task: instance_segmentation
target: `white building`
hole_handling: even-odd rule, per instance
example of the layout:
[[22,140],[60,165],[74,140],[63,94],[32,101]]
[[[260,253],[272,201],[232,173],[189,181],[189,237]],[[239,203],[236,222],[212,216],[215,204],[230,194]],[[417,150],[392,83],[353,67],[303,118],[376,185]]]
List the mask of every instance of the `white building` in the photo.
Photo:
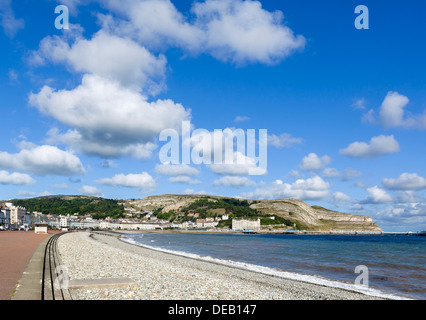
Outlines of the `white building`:
[[232,219],[232,230],[237,231],[256,231],[260,230],[260,219]]
[[61,216],[60,219],[60,224],[61,228],[67,228],[69,226],[68,219],[66,216]]
[[101,221],[99,224],[99,228],[102,229],[118,229],[120,228],[120,224],[119,223],[115,223],[106,221]]
[[5,207],[0,210],[0,226],[3,226],[8,227],[10,224],[10,209],[7,207]]
[[10,211],[10,224],[17,226],[18,225],[25,224],[29,224],[30,220],[30,217],[28,212],[25,208],[17,206],[14,206],[13,203],[7,202],[5,204],[5,208],[8,208]]

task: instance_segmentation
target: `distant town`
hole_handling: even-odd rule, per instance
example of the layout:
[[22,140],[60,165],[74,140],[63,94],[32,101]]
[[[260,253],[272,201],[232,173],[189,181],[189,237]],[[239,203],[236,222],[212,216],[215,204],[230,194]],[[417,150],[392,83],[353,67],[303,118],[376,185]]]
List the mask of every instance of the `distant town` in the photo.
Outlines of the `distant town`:
[[[260,223],[260,219],[248,219],[232,218],[232,228],[217,228],[220,221],[229,220],[230,218],[228,214],[223,214],[222,216],[201,218],[197,219],[200,213],[194,212],[189,212],[187,216],[195,218],[195,221],[188,221],[180,223],[174,223],[167,220],[161,219],[154,215],[154,211],[142,212],[131,207],[125,207],[125,218],[115,219],[108,217],[101,219],[94,219],[91,214],[81,215],[78,213],[64,215],[44,214],[40,212],[30,212],[25,208],[20,206],[16,206],[11,202],[2,202],[0,213],[0,230],[32,230],[38,225],[47,225],[50,229],[63,230],[97,229],[106,230],[156,230],[179,229],[211,229],[215,230],[220,229],[225,229],[235,231],[259,231],[261,227]],[[118,205],[125,205],[123,202]]]

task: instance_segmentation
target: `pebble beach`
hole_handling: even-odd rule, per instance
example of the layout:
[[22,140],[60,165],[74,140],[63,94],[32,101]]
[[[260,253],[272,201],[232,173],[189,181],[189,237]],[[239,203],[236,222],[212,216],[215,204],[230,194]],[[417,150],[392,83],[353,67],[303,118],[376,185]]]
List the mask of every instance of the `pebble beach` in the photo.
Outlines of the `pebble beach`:
[[113,278],[131,278],[136,283],[128,287],[79,289],[70,291],[74,300],[79,300],[369,300],[377,298],[352,291],[286,279],[208,262],[161,252],[123,242],[117,237],[86,232],[75,232],[62,235],[58,241],[58,249],[62,265],[67,267],[69,280]]

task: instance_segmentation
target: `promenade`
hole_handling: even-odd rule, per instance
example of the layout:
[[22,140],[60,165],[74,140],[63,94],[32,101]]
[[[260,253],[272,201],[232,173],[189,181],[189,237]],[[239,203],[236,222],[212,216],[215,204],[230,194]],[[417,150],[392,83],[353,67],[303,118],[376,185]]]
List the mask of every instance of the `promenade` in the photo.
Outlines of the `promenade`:
[[21,278],[25,268],[39,245],[42,241],[53,233],[51,230],[48,234],[35,234],[34,231],[0,231],[0,300],[10,300],[18,282]]

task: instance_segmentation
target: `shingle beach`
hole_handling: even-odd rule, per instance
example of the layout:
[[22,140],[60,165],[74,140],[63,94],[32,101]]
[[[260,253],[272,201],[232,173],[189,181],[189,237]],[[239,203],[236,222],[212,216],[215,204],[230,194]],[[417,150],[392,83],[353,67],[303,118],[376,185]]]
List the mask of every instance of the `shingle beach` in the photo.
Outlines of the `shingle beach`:
[[136,283],[130,287],[112,288],[96,288],[72,290],[72,299],[81,300],[201,300],[321,300],[325,299],[340,300],[378,299],[378,298],[347,290],[280,278],[259,273],[157,251],[126,243],[116,237],[86,232],[67,233],[60,237],[58,243],[58,249],[62,264],[67,267],[70,279],[132,278]]

